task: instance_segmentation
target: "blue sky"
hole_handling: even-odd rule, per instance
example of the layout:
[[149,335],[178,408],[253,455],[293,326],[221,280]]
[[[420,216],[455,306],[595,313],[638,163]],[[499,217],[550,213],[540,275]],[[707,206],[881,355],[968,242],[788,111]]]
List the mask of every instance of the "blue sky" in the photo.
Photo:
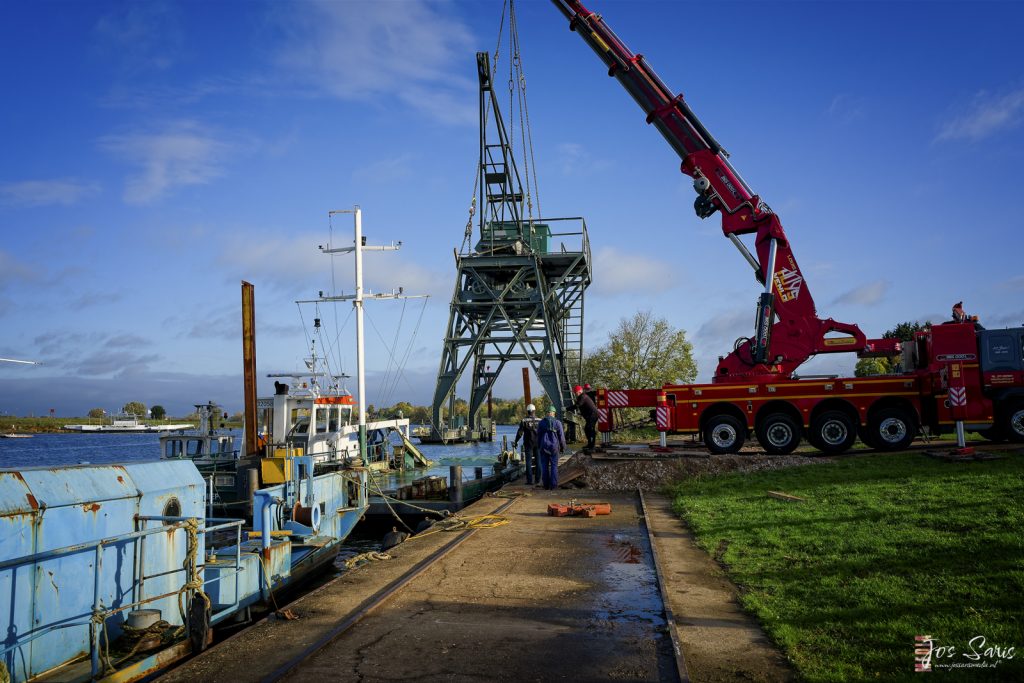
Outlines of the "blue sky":
[[[430,293],[415,339],[421,301],[368,304],[369,401],[430,402],[455,272],[451,251],[461,243],[477,160],[475,51],[494,49],[502,2],[399,2],[5,2],[0,9],[0,87],[0,356],[40,360],[41,366],[0,365],[0,412],[75,415],[136,400],[184,413],[192,403],[217,400],[233,411],[241,407],[239,280],[256,284],[259,375],[297,369],[307,351],[302,320],[293,301],[330,289],[331,263],[315,246],[348,237],[352,224],[343,217],[329,224],[327,211],[361,205],[370,242],[404,241],[400,253],[368,259],[369,287]],[[943,320],[957,300],[991,327],[1024,324],[1024,218],[1016,208],[1024,156],[1024,63],[1018,51],[1024,4],[974,2],[594,2],[611,27],[690,103],[751,186],[780,214],[822,316],[857,323],[872,337],[903,320]],[[581,215],[588,219],[596,279],[587,295],[587,345],[602,344],[619,319],[645,307],[687,331],[705,380],[736,337],[749,335],[758,290],[747,266],[721,234],[717,216],[701,222],[692,212],[693,191],[678,170],[678,159],[551,4],[537,1],[517,5],[543,214]],[[410,356],[401,379],[384,382],[390,342]],[[831,355],[811,361],[807,371],[852,372],[854,359]],[[510,369],[498,385],[498,395],[520,396],[519,373]],[[350,270],[336,262],[337,289],[349,289]],[[354,337],[350,320],[340,339]]]

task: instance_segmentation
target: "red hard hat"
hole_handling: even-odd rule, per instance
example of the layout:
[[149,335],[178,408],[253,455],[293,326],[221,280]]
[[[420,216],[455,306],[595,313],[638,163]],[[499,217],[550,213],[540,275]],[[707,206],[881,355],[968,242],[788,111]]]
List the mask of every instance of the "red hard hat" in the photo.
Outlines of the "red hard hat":
[[579,393],[583,391],[583,389],[580,385],[576,385],[575,387],[574,385],[574,393]]
[[588,383],[583,386],[584,390],[589,390],[592,388],[590,384]]

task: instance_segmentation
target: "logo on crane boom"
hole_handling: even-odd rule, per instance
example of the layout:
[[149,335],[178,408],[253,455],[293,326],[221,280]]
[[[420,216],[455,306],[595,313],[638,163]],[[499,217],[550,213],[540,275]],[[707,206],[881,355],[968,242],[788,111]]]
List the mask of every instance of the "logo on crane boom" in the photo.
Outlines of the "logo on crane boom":
[[775,272],[773,278],[775,283],[775,287],[779,294],[780,299],[784,302],[798,299],[803,282],[802,274],[797,270],[793,270],[783,267]]

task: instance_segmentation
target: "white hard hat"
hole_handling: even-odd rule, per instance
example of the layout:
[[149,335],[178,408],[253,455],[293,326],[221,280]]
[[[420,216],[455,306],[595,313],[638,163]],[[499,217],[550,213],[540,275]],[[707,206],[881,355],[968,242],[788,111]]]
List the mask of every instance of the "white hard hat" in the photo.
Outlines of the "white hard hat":
[[528,412],[535,412],[536,408],[534,404],[530,403],[526,408]]

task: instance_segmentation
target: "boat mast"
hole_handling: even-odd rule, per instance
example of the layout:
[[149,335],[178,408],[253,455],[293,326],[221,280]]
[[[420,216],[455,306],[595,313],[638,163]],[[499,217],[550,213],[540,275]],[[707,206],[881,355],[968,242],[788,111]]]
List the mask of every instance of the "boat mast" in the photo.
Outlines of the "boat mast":
[[361,210],[358,205],[350,210],[337,210],[329,211],[329,216],[340,214],[354,214],[354,243],[352,247],[333,248],[320,246],[321,252],[326,254],[343,253],[355,253],[355,295],[321,296],[316,302],[338,301],[351,300],[355,309],[356,319],[357,396],[358,408],[360,458],[367,461],[365,379],[363,315],[363,303],[366,298],[377,299],[423,298],[427,295],[405,295],[402,288],[390,293],[381,293],[364,296],[362,273],[362,252],[367,251],[397,251],[401,246],[401,241],[390,245],[366,245],[362,233]]
[[354,209],[354,237],[355,271],[355,296],[353,303],[356,315],[356,337],[357,391],[360,457],[365,463],[367,459],[366,426],[365,381],[363,312],[362,249],[363,251],[362,237],[361,210],[357,205]]

